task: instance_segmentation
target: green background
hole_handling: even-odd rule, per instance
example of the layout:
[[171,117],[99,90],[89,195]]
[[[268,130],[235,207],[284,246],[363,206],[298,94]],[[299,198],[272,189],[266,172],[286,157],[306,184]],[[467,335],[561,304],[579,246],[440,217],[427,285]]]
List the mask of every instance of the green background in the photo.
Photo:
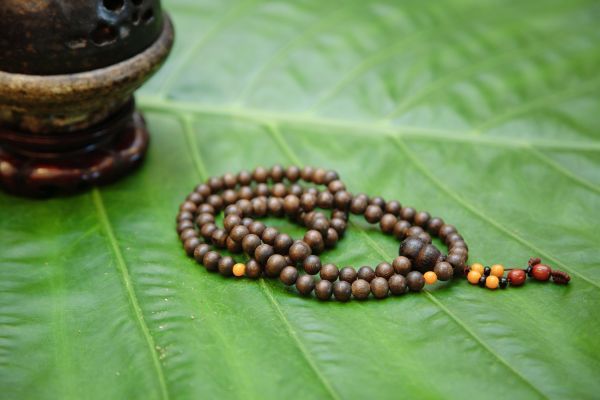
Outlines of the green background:
[[[32,201],[0,194],[0,397],[8,399],[351,398],[597,398],[600,388],[600,274],[598,248],[600,197],[600,92],[599,3],[591,1],[430,2],[414,1],[243,1],[172,0],[163,2],[175,22],[177,34],[174,50],[161,71],[138,92],[137,99],[148,120],[153,142],[142,169],[113,185],[68,198]],[[274,163],[312,165],[337,169],[351,190],[393,198],[454,223],[469,242],[471,261],[521,266],[533,255],[572,275],[568,288],[532,282],[520,289],[493,292],[470,286],[463,280],[437,285],[425,292],[382,301],[327,303],[301,298],[277,282],[226,279],[205,271],[184,255],[173,228],[178,205],[195,184],[210,176]],[[397,255],[397,243],[355,217],[346,238],[323,259],[342,265],[374,265]],[[297,235],[301,231],[275,219],[274,224]]]

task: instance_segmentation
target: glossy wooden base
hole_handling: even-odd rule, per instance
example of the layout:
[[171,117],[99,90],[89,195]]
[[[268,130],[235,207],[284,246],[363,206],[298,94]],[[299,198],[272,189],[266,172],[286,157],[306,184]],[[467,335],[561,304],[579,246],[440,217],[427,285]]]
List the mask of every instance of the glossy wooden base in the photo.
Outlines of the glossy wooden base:
[[20,132],[0,127],[0,186],[5,190],[14,194],[35,197],[47,197],[55,195],[68,194],[87,189],[92,186],[108,183],[130,172],[137,167],[145,154],[150,140],[143,117],[139,112],[135,111],[131,102],[115,115],[102,123],[85,131],[73,132],[60,135],[33,135],[27,132]]

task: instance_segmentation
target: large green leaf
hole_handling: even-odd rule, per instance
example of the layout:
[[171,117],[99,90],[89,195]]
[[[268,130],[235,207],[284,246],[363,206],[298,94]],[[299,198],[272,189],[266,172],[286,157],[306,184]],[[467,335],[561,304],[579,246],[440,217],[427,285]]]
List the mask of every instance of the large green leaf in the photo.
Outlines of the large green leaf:
[[[598,398],[600,391],[600,272],[597,240],[600,204],[600,156],[599,3],[591,1],[482,2],[471,0],[449,2],[387,1],[245,1],[173,0],[163,2],[177,24],[177,42],[168,63],[138,94],[138,103],[145,112],[154,138],[146,162],[138,172],[115,184],[73,197],[36,202],[0,194],[0,389],[2,398],[162,399],[167,398],[440,398]],[[519,265],[536,255],[573,275],[569,287],[531,283],[522,288],[495,292],[472,287],[462,280],[396,299],[340,304],[301,298],[276,282],[226,279],[206,272],[183,254],[173,227],[177,205],[195,184],[210,175],[275,163],[303,163],[338,169],[352,191],[383,195],[431,212],[456,224],[469,242],[472,260]],[[397,254],[397,243],[355,218],[347,237],[325,259],[344,265],[374,264]],[[298,235],[299,229],[273,219],[272,223]]]

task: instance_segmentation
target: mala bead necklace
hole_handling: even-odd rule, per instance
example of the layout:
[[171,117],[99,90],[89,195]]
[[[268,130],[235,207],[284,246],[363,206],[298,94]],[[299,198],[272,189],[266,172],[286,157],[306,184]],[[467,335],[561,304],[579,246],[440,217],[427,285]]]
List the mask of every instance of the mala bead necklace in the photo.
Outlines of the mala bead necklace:
[[[438,280],[445,281],[464,274],[470,283],[493,289],[522,285],[528,275],[541,282],[552,278],[556,283],[565,284],[570,280],[569,275],[561,271],[553,270],[538,259],[531,258],[527,269],[510,269],[506,278],[504,266],[497,264],[487,268],[478,263],[467,266],[468,246],[455,227],[428,213],[403,206],[397,201],[386,201],[380,197],[369,198],[366,194],[351,195],[336,172],[319,168],[291,166],[287,168],[276,165],[269,169],[258,167],[252,172],[247,171],[210,178],[204,183],[197,186],[181,205],[177,220],[177,230],[186,252],[209,271],[219,272],[222,276],[279,278],[285,285],[294,286],[301,295],[309,296],[313,291],[319,300],[335,299],[344,302],[352,298],[363,300],[371,296],[381,299],[391,295],[401,295],[409,291],[418,292],[427,284],[434,284]],[[378,224],[382,232],[400,240],[399,256],[389,262],[383,261],[375,267],[363,266],[358,269],[348,266],[340,268],[331,263],[322,263],[319,253],[336,246],[345,233],[350,214],[361,215],[371,224]],[[255,219],[268,216],[285,217],[307,229],[302,239],[297,240]],[[436,236],[448,246],[448,255],[443,255],[432,243],[432,236]],[[244,253],[248,258],[245,262],[236,262],[232,256],[219,253],[217,249],[227,249],[230,254]],[[224,214],[222,229],[217,226],[216,217],[222,210]],[[330,218],[317,209],[330,210]]]

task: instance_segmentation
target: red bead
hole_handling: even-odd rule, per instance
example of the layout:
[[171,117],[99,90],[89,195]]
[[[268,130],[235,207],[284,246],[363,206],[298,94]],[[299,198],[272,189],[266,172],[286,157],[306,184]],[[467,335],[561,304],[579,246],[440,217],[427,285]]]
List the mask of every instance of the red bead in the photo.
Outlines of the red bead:
[[533,266],[532,270],[532,274],[535,279],[539,281],[545,281],[549,280],[551,273],[551,268],[545,265],[541,264],[538,264]]
[[524,284],[527,277],[525,271],[520,269],[516,269],[510,271],[507,276],[511,286],[520,286]]

